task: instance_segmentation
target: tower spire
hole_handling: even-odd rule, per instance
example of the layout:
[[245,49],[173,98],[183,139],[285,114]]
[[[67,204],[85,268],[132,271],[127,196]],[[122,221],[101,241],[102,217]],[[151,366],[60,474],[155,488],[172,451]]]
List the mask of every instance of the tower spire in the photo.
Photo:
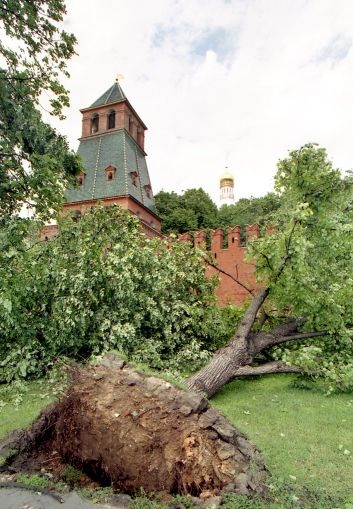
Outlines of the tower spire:
[[81,157],[84,170],[78,178],[78,186],[67,190],[66,195],[67,201],[65,208],[75,213],[83,213],[85,209],[99,202],[108,205],[116,202],[139,217],[141,223],[146,233],[151,236],[160,235],[160,219],[157,214],[144,149],[144,134],[147,128],[128,100],[121,88],[119,81],[123,76],[118,75],[115,82],[92,104],[87,108],[82,109],[82,134],[78,151]]

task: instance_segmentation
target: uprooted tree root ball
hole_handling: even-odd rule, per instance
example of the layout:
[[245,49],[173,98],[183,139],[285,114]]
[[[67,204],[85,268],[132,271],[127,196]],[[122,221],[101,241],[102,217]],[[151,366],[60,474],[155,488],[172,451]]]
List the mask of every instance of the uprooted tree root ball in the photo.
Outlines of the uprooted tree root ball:
[[57,455],[63,463],[69,463],[104,484],[108,484],[127,493],[133,493],[141,487],[148,492],[162,491],[172,494],[189,494],[195,496],[212,496],[224,491],[233,491],[242,494],[262,493],[266,471],[258,450],[216,410],[200,395],[182,390],[159,378],[138,373],[131,367],[110,353],[101,365],[89,367],[77,373],[70,388],[60,402],[42,412],[30,430],[18,434],[12,439],[7,440],[6,447],[16,447],[19,452],[12,462],[14,466],[46,468],[54,467]]

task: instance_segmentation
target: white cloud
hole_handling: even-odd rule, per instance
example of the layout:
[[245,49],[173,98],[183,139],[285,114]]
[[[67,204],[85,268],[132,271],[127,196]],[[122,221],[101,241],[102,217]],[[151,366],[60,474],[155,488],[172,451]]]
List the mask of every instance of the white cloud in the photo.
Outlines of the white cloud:
[[309,141],[315,141],[326,147],[335,165],[344,169],[353,167],[352,121],[353,117],[352,85],[353,81],[353,2],[349,0],[231,0],[152,0],[148,2],[113,0],[68,0],[68,14],[64,28],[75,33],[79,42],[77,55],[70,64],[71,77],[67,85],[71,92],[71,107],[66,120],[60,124],[60,130],[68,136],[74,149],[81,130],[79,108],[88,106],[111,85],[117,73],[124,74],[123,88],[130,101],[148,126],[146,145],[150,175],[155,193],[161,189],[178,191],[192,187],[202,187],[218,200],[218,178],[227,164],[236,177],[236,196],[262,195],[271,189],[277,160],[286,156],[288,149],[294,149]]

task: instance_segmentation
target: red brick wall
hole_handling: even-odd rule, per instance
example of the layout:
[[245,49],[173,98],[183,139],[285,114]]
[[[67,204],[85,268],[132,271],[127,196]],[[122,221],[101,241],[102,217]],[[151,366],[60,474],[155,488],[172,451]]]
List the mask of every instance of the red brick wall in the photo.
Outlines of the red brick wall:
[[[211,242],[210,251],[218,267],[237,279],[247,287],[253,290],[258,288],[255,278],[254,271],[254,264],[245,260],[246,247],[241,242],[241,230],[239,226],[235,226],[224,231],[221,228],[211,231]],[[242,304],[250,295],[248,291],[234,281],[228,276],[208,265],[206,271],[208,275],[218,275],[220,280],[217,290],[216,289],[217,300],[220,305],[231,303],[238,305]],[[179,240],[193,242],[195,245],[206,248],[206,232],[201,231],[191,234],[188,232],[178,236]],[[259,235],[259,229],[258,225],[250,225],[246,227],[245,236],[247,240]]]

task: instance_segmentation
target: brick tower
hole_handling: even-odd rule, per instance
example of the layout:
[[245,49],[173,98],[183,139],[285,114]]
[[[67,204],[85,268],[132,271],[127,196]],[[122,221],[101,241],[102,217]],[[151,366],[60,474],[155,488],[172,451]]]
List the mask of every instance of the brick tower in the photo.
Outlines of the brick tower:
[[72,215],[77,217],[89,207],[98,202],[104,205],[117,203],[138,216],[145,232],[150,236],[160,236],[160,219],[157,214],[150,180],[146,162],[146,153],[144,149],[144,133],[147,128],[126,97],[117,79],[111,87],[90,106],[81,110],[82,116],[82,134],[78,151],[82,159],[84,171],[78,176],[78,187],[66,191],[67,202],[63,209],[71,211]]

